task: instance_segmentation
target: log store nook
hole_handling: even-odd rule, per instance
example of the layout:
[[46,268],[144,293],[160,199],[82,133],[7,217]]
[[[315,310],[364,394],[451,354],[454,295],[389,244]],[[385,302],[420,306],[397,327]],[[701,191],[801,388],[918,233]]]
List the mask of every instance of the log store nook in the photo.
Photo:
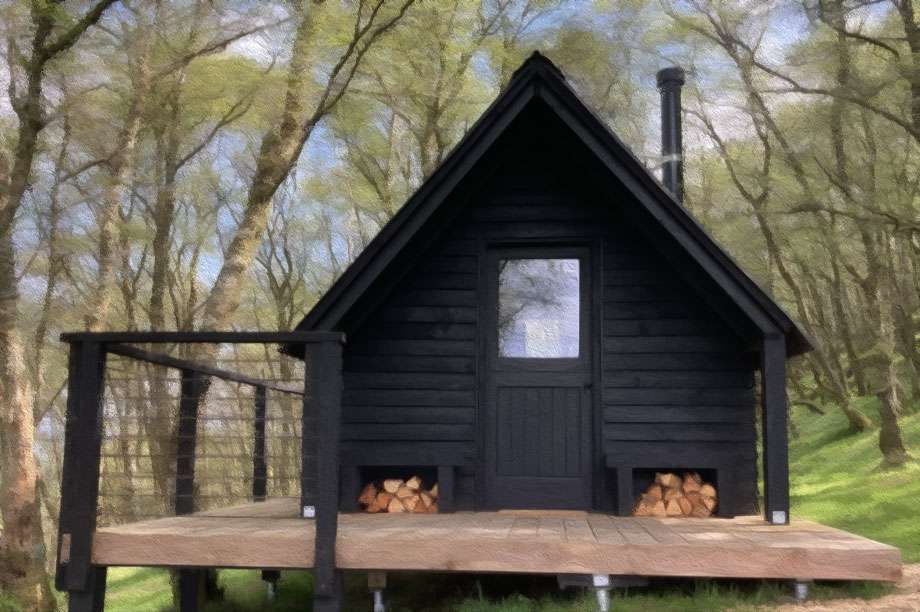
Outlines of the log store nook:
[[[368,571],[380,610],[386,571],[546,573],[597,589],[599,609],[607,609],[607,589],[630,580],[659,576],[784,579],[803,587],[815,579],[897,580],[902,568],[898,549],[790,516],[787,445],[786,360],[811,349],[809,341],[778,305],[746,275],[682,206],[680,95],[684,72],[676,68],[661,70],[663,163],[661,183],[576,95],[558,68],[536,52],[439,167],[291,332],[116,332],[64,334],[71,354],[56,587],[68,592],[71,612],[103,609],[107,566],[159,566],[177,569],[182,611],[196,610],[207,568],[254,568],[273,581],[279,570],[311,568],[315,577],[314,610],[342,609],[342,571]],[[174,516],[107,525],[97,524],[106,405],[106,363],[114,356],[181,372],[179,414],[172,424]],[[199,408],[213,379],[255,389],[250,503],[204,510],[196,499],[196,438],[208,433]],[[303,407],[298,425],[299,491],[285,498],[266,492],[266,389]],[[267,344],[304,363],[303,385],[291,388],[248,372],[224,370],[211,361],[171,355],[156,347],[235,345]]]

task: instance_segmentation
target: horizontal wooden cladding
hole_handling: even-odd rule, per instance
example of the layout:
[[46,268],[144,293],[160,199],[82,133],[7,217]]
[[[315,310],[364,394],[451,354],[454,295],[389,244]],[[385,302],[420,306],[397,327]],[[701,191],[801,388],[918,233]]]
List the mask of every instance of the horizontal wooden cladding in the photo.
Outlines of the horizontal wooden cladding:
[[448,357],[392,355],[379,355],[373,356],[351,355],[346,352],[344,363],[344,371],[359,372],[429,372],[452,373],[474,373],[476,369],[476,362],[475,357]]
[[603,408],[604,423],[753,423],[753,406],[696,406],[672,405],[668,406],[646,405],[616,405]]
[[634,441],[667,442],[700,441],[743,442],[752,443],[755,439],[755,432],[752,423],[618,423],[605,425],[604,430],[605,443],[611,441]]
[[660,441],[654,442],[631,440],[606,441],[604,445],[605,458],[607,465],[630,465],[647,468],[684,468],[689,469],[701,467],[705,464],[715,461],[723,464],[727,462],[744,463],[755,459],[756,455],[755,445],[747,442],[717,441]]
[[604,224],[593,221],[513,221],[505,222],[497,221],[463,226],[464,236],[472,238],[477,237],[503,240],[524,239],[555,238],[580,238],[599,235],[606,231]]
[[697,317],[697,308],[686,301],[660,302],[605,302],[603,306],[604,319],[634,319],[638,320],[649,319],[687,319]]
[[617,251],[605,250],[604,259],[604,269],[608,271],[641,271],[645,274],[670,283],[674,283],[674,272],[663,266],[658,258],[649,254],[646,249],[634,250],[625,248]]
[[607,287],[604,291],[604,300],[608,302],[653,302],[684,301],[687,297],[687,289],[673,284],[660,284],[658,285],[640,285]]
[[694,336],[647,336],[625,337],[605,337],[603,341],[604,352],[612,354],[637,353],[725,352],[732,349],[741,350],[736,339],[725,336],[711,335],[698,335]]
[[407,406],[475,406],[474,390],[463,391],[426,389],[421,390],[407,389],[385,389],[359,390],[346,388],[343,395],[343,402],[344,406],[355,405]]
[[476,289],[478,276],[474,273],[438,272],[426,273],[417,273],[411,278],[411,282],[408,286],[413,289],[461,289],[472,290]]
[[376,424],[363,424],[345,423],[342,427],[342,440],[409,441],[462,441],[474,439],[474,427],[470,424],[447,424],[443,423],[433,424],[416,423],[390,424],[383,426]]
[[344,372],[345,387],[350,390],[365,389],[408,389],[463,390],[475,389],[476,385],[474,377],[468,374],[426,372],[428,373],[404,373],[379,371],[381,372]]
[[628,370],[646,370],[669,371],[692,370],[752,370],[757,366],[755,356],[749,353],[727,352],[664,352],[632,353],[609,353],[604,355],[602,363],[605,371]]
[[435,339],[472,340],[476,338],[476,325],[471,323],[394,323],[390,322],[378,326],[374,325],[363,330],[360,337],[370,339]]
[[471,424],[475,422],[475,410],[471,407],[411,406],[357,406],[353,405],[344,407],[343,412],[344,423],[391,424]]
[[420,264],[420,271],[425,274],[457,273],[462,274],[476,274],[478,271],[478,259],[475,255],[457,256],[449,256],[438,255],[429,258]]
[[607,336],[647,336],[718,335],[725,330],[725,326],[715,321],[699,318],[686,318],[688,319],[618,320],[609,320],[604,322],[603,329],[603,334]]
[[425,289],[409,289],[400,291],[392,297],[389,303],[391,308],[400,306],[419,307],[423,306],[444,307],[470,307],[475,308],[477,304],[476,290],[446,289]]
[[376,356],[476,356],[476,342],[469,340],[359,340],[350,344],[348,350],[350,355]]
[[674,280],[668,277],[665,273],[657,269],[646,267],[639,267],[632,269],[615,269],[605,268],[603,275],[603,279],[605,287],[625,287],[670,285]]
[[545,221],[566,221],[591,220],[596,222],[602,219],[603,215],[598,209],[587,205],[570,204],[549,204],[537,205],[521,203],[517,204],[496,204],[476,208],[472,212],[472,217],[475,221],[496,222]]
[[736,405],[753,406],[753,391],[748,389],[701,388],[685,389],[664,389],[604,388],[603,400],[604,406],[627,405],[650,405],[654,406],[673,405]]
[[[476,256],[479,251],[478,241],[474,238],[470,238],[451,236],[451,237],[438,243],[437,251],[439,255],[444,256],[469,255]],[[455,236],[459,232],[452,232]]]
[[476,454],[474,441],[421,441],[407,440],[403,441],[377,440],[356,441],[342,440],[342,461],[347,465],[408,465],[469,465],[474,463]]
[[383,308],[378,317],[374,317],[377,321],[394,322],[422,322],[445,323],[449,322],[464,323],[476,323],[477,313],[476,308],[464,307],[420,306],[397,306]]
[[753,372],[741,370],[727,371],[686,370],[682,371],[627,370],[609,371],[604,375],[604,386],[611,388],[657,388],[661,389],[674,388],[737,388],[748,389],[753,387],[754,377]]

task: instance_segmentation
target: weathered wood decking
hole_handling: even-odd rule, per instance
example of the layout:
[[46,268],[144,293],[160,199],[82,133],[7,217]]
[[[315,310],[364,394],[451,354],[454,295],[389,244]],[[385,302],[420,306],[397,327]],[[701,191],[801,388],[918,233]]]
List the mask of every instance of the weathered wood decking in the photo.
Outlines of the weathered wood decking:
[[[896,548],[813,522],[798,520],[787,526],[769,525],[759,516],[730,519],[670,519],[630,518],[575,512],[466,512],[432,515],[389,515],[341,514],[339,522],[336,565],[345,570],[402,570],[448,572],[592,573],[627,575],[737,578],[898,580],[901,570],[900,552]],[[295,499],[272,499],[262,503],[100,529],[94,536],[92,558],[95,565],[118,566],[224,567],[290,569],[313,566],[314,522],[296,518],[298,505]],[[62,556],[66,558],[70,538],[64,538]]]

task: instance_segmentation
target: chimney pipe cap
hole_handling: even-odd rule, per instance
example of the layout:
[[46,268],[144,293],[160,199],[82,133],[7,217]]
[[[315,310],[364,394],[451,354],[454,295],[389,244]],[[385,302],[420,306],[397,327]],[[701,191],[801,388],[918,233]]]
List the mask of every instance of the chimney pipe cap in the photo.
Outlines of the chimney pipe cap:
[[659,89],[675,87],[678,88],[685,84],[685,71],[680,67],[675,66],[671,67],[665,68],[657,72],[657,84]]

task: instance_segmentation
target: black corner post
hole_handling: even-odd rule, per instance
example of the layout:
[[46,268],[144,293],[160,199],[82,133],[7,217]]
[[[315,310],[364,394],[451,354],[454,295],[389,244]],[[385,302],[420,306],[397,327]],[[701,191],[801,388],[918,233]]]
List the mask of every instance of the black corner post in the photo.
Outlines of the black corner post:
[[661,97],[661,119],[662,153],[663,160],[662,169],[662,182],[678,202],[683,202],[684,189],[681,102],[681,89],[685,82],[685,74],[683,69],[679,67],[671,67],[660,70],[657,74],[657,83]]
[[[336,546],[339,494],[340,443],[342,380],[342,341],[338,340],[306,345],[306,355],[311,356],[306,365],[307,370],[303,412],[303,439],[302,512],[304,516],[315,515],[314,598],[314,612],[338,612],[342,609],[344,596],[342,573],[336,567]],[[316,452],[315,459],[316,481],[315,505],[311,513],[307,481],[310,466],[308,460],[309,428],[314,422]]]
[[[67,591],[69,596],[68,611],[73,612],[101,612],[104,604],[106,568],[92,565],[92,542],[96,527],[102,435],[105,362],[105,348],[100,342],[84,341],[70,344],[67,408],[65,431],[65,456],[62,482],[58,546],[58,562],[55,580],[57,589]],[[70,539],[66,563],[62,563],[65,534]]]
[[266,386],[256,386],[254,392],[254,429],[253,452],[253,473],[252,492],[253,500],[257,502],[265,501],[267,493],[266,431]]
[[786,378],[785,366],[786,356],[785,337],[780,334],[764,336],[761,353],[762,419],[763,454],[764,506],[765,520],[775,524],[788,524],[790,520],[787,423]]

